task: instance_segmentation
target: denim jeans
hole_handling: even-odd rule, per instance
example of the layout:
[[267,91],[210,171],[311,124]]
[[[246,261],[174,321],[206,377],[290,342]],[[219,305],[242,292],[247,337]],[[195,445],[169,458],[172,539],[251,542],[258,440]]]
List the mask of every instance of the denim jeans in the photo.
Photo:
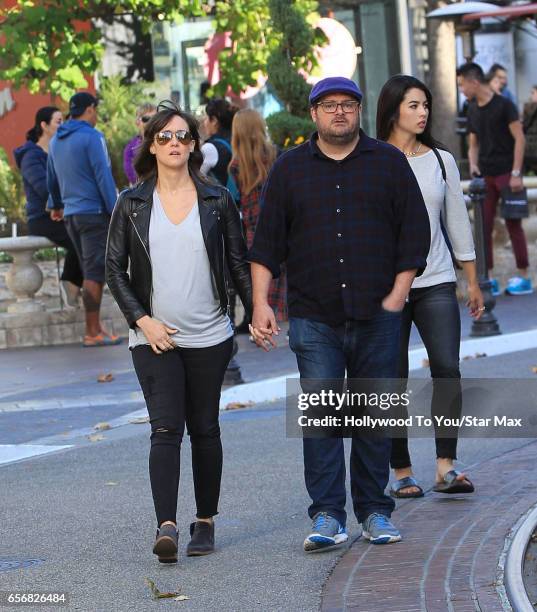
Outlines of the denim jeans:
[[[290,347],[296,356],[301,379],[344,379],[346,371],[349,378],[396,378],[401,314],[382,310],[371,320],[348,321],[339,327],[332,327],[320,322],[299,318],[290,318],[289,337]],[[342,524],[346,525],[346,474],[343,438],[303,438],[305,480],[306,487],[312,501],[307,512],[312,519],[320,511],[327,512]],[[376,512],[389,517],[394,508],[394,501],[384,493],[389,477],[389,461],[391,450],[391,439],[366,434],[353,436],[351,444],[350,468],[351,490],[354,511],[359,522],[363,522],[371,513]]]
[[[402,315],[402,320],[398,378],[407,379],[409,371],[408,358],[409,339],[412,323],[416,325],[427,352],[433,383],[433,392],[431,410],[433,416],[447,416],[458,419],[462,411],[460,388],[459,352],[461,332],[460,314],[456,296],[456,283],[443,283],[428,287],[412,289]],[[435,426],[436,457],[456,459],[457,439],[457,430],[453,428],[443,430]],[[391,464],[394,470],[411,466],[407,438],[393,438]],[[436,382],[435,379],[451,379],[452,382]],[[445,437],[449,432],[453,433],[452,437]]]

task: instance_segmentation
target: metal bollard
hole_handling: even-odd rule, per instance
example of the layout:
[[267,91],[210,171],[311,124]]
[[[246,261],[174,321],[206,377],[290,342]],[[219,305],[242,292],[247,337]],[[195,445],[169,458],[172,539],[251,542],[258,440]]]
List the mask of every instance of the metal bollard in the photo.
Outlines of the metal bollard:
[[474,217],[476,262],[478,280],[484,299],[485,310],[479,320],[474,321],[472,325],[470,336],[479,337],[497,335],[502,334],[497,319],[493,312],[496,302],[491,290],[491,282],[488,275],[488,269],[486,259],[486,249],[484,225],[484,217],[485,183],[484,179],[480,177],[472,178],[469,188],[469,195],[473,205]]

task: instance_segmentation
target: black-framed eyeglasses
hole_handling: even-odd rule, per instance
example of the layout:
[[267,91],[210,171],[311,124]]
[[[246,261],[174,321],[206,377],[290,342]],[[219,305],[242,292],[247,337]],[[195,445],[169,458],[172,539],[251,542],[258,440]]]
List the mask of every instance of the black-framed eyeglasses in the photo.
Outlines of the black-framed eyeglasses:
[[190,144],[194,139],[190,132],[185,130],[178,130],[174,131],[168,130],[163,131],[159,132],[155,135],[155,139],[158,144],[163,146],[171,142],[174,136],[178,142],[184,145]]
[[322,107],[323,111],[330,114],[336,112],[339,106],[342,110],[342,111],[349,114],[356,112],[357,108],[360,106],[360,102],[356,100],[346,100],[342,102],[328,101],[324,102],[320,102],[316,105]]
[[145,124],[148,123],[152,116],[150,115],[144,115],[140,117],[140,121]]

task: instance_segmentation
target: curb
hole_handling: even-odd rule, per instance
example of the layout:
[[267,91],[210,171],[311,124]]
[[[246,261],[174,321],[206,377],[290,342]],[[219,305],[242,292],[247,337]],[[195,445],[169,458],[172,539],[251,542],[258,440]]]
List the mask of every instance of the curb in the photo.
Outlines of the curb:
[[519,612],[536,612],[528,597],[523,579],[523,566],[526,553],[530,539],[537,525],[537,506],[534,506],[515,526],[516,531],[513,537],[506,556],[504,574],[504,583],[508,599],[514,611]]

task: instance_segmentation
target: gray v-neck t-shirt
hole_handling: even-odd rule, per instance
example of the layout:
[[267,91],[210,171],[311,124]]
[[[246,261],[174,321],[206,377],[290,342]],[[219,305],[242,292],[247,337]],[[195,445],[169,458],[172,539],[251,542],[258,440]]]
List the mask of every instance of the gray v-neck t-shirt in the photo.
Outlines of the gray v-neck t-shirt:
[[[213,346],[224,341],[234,335],[229,317],[221,312],[219,297],[215,285],[201,230],[199,210],[197,201],[184,220],[178,224],[174,224],[168,219],[156,190],[154,190],[149,232],[149,248],[152,266],[153,288],[151,301],[153,318],[179,331],[171,337],[176,346],[187,348],[200,348]],[[129,348],[148,343],[142,331],[137,328],[129,332]]]

